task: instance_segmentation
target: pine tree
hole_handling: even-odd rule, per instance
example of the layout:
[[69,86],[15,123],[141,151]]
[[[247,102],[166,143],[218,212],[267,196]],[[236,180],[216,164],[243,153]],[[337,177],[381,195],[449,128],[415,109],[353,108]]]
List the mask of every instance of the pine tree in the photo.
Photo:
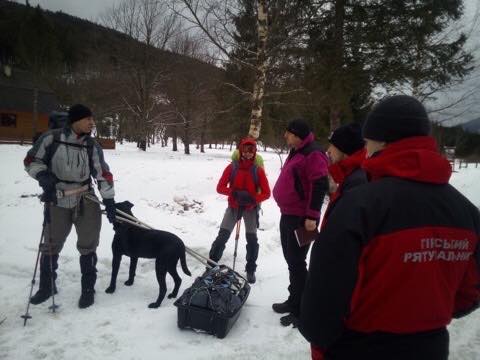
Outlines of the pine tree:
[[463,50],[465,35],[461,34],[455,38],[446,33],[448,26],[457,21],[462,13],[462,0],[427,1],[410,0],[404,1],[366,0],[334,0],[324,2],[320,5],[313,0],[311,7],[313,21],[308,30],[310,55],[306,60],[306,87],[319,97],[325,99],[322,106],[328,111],[331,130],[338,126],[341,117],[362,116],[368,108],[372,91],[378,86],[391,90],[410,86],[412,93],[421,97],[433,88],[446,85],[455,78],[462,78],[468,71],[472,57]]

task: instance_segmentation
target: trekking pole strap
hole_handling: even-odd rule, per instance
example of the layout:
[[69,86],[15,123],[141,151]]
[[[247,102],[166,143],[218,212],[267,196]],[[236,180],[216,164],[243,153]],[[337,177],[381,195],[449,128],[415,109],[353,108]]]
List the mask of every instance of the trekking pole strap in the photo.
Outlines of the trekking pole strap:
[[87,184],[75,189],[65,190],[56,190],[56,195],[57,199],[60,199],[66,196],[69,196],[78,194],[83,193],[89,190],[90,188],[90,184]]
[[[126,222],[137,227],[145,229],[156,230],[153,227],[141,221],[137,218],[118,209],[115,211],[125,218],[115,217],[121,221]],[[186,246],[185,245],[186,252],[193,257],[203,264],[212,267],[210,264],[217,266],[219,266],[219,264],[197,252],[193,250]],[[85,195],[85,197],[90,200],[97,203],[97,204],[102,205],[102,203],[95,197],[89,194]]]

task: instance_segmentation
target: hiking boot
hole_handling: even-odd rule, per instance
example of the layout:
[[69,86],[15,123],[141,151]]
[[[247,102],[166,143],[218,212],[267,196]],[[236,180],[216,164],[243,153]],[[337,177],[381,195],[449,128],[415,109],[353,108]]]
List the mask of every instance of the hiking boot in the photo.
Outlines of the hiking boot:
[[90,254],[80,256],[80,266],[82,275],[81,280],[81,286],[82,290],[78,305],[82,309],[91,306],[94,302],[94,294],[95,292],[94,287],[96,280],[96,268],[97,258],[96,253],[88,253]]
[[280,318],[280,322],[282,326],[286,326],[293,325],[294,329],[295,328],[298,326],[298,317],[291,313],[289,314],[284,316]]
[[280,314],[289,313],[294,311],[293,307],[292,307],[288,301],[287,299],[285,302],[281,303],[274,303],[272,306],[273,311]]
[[256,280],[255,272],[247,272],[247,279],[248,283],[253,284],[257,281]]
[[[37,305],[42,303],[49,299],[51,297],[52,293],[50,289],[40,288],[30,299],[30,303],[34,305]],[[57,294],[57,290],[58,289],[54,288],[54,294]]]
[[39,289],[30,299],[30,303],[34,305],[40,304],[44,302],[51,297],[52,293],[51,287],[52,285],[52,278],[53,280],[53,293],[57,295],[57,289],[55,285],[55,281],[57,276],[56,271],[58,267],[58,255],[46,255],[42,254],[40,261],[40,276]]
[[230,231],[226,230],[227,229],[220,228],[220,229],[216,238],[214,242],[212,243],[211,248],[209,252],[209,259],[213,260],[214,262],[218,263],[222,256],[227,242],[230,236]]
[[90,306],[94,303],[94,296],[95,290],[91,289],[87,289],[82,291],[78,304],[79,308],[84,309],[82,308],[86,308]]

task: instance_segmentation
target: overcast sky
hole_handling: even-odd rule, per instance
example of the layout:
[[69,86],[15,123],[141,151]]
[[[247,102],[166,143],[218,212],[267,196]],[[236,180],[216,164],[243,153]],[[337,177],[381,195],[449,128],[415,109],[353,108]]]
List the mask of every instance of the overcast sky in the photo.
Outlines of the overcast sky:
[[[479,88],[480,70],[480,33],[478,30],[480,27],[479,18],[475,23],[475,13],[479,10],[480,6],[479,0],[464,0],[465,7],[463,23],[468,25],[462,31],[466,32],[470,35],[466,49],[474,50],[476,70],[466,78],[464,83],[459,86],[453,86],[446,90],[447,94],[438,96],[438,106],[432,106],[432,110],[442,108],[442,103],[455,103],[457,98],[462,97],[462,94],[470,93],[474,96],[469,96],[468,105],[463,101],[453,108],[438,114],[440,119],[451,118],[453,114],[463,113],[460,117],[455,120],[457,116],[453,116],[453,122],[457,121],[462,122],[478,117],[480,113],[480,92]],[[95,22],[98,22],[99,17],[105,10],[121,0],[30,0],[30,4],[35,7],[38,3],[42,8],[54,11],[60,11]],[[26,0],[14,0],[14,1],[25,4]],[[475,24],[472,32],[472,23]]]
[[[39,3],[42,8],[54,11],[61,11],[68,14],[93,21],[97,20],[99,15],[118,0],[29,0],[31,6],[35,6]],[[27,1],[15,0],[17,2],[25,4]]]

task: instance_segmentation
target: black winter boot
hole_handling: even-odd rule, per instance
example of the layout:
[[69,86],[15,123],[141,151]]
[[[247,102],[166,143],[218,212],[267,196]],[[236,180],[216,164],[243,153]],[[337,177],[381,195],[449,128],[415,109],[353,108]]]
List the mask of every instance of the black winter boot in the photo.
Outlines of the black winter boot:
[[284,316],[283,315],[280,319],[280,322],[282,326],[286,326],[293,325],[293,326],[295,329],[298,325],[298,321],[299,323],[298,317],[292,313],[289,314]]
[[[40,278],[39,289],[30,299],[30,304],[36,305],[40,304],[44,302],[51,297],[52,293],[52,276],[53,278],[53,290],[54,294],[57,294],[57,289],[55,285],[55,281],[57,277],[56,271],[58,267],[58,255],[46,255],[42,254],[40,260]],[[53,272],[51,273],[50,258],[52,262],[52,268]]]
[[294,311],[295,310],[293,306],[290,304],[289,300],[284,301],[286,302],[280,303],[274,303],[272,306],[273,311],[277,313],[283,314],[284,313],[290,313]]
[[86,308],[90,306],[94,303],[94,294],[95,292],[94,287],[96,280],[96,269],[97,257],[96,253],[92,253],[80,256],[80,264],[82,276],[81,281],[82,292],[78,304],[79,308]]
[[247,233],[246,236],[247,243],[246,248],[246,268],[245,268],[247,275],[247,281],[251,284],[255,283],[256,281],[255,273],[257,265],[256,266],[256,261],[258,257],[259,249],[258,239],[256,234],[252,233]]
[[247,273],[251,272],[255,272],[257,267],[256,262],[259,252],[259,248],[258,239],[256,234],[247,233],[246,236],[247,243],[246,246],[246,268],[245,268]]
[[220,228],[219,232],[216,239],[215,240],[212,244],[209,254],[209,258],[214,261],[217,262],[221,259],[226,244],[230,236],[230,231],[226,230],[227,229]]

